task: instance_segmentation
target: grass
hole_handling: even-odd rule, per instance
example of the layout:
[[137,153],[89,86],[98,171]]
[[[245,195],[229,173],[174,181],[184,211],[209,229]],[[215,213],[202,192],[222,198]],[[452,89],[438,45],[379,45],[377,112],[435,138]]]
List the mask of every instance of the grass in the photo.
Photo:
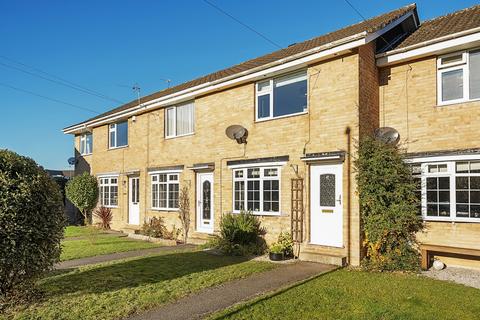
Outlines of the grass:
[[91,236],[95,234],[103,234],[106,232],[102,230],[92,226],[88,227],[89,226],[67,226],[65,229],[65,235],[64,233],[65,238],[78,237],[87,237]]
[[480,290],[452,283],[435,280],[418,275],[406,274],[378,273],[370,273],[359,271],[339,270],[324,275],[275,295],[260,298],[240,306],[226,310],[211,317],[211,319],[363,319],[399,320],[404,319],[479,319],[480,311]]
[[4,315],[5,319],[117,319],[158,306],[162,304],[179,298],[190,293],[231,280],[248,276],[254,273],[272,269],[276,266],[267,262],[256,262],[237,257],[215,256],[199,251],[184,251],[172,253],[165,253],[154,256],[132,259],[100,265],[85,267],[49,276],[40,281],[39,287],[45,294],[44,299],[26,307],[18,307]]

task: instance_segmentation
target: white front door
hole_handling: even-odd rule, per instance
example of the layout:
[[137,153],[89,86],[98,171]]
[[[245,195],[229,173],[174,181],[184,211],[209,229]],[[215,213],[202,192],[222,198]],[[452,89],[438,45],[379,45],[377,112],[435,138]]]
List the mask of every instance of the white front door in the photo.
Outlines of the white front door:
[[139,177],[129,177],[129,206],[128,219],[128,223],[132,225],[138,225],[140,224],[139,191],[140,188],[139,183]]
[[313,244],[336,247],[343,247],[343,231],[342,178],[342,164],[328,164],[324,165],[312,165],[310,171],[310,242]]
[[213,233],[214,227],[214,202],[213,195],[214,191],[213,184],[213,172],[207,173],[197,173],[197,231],[209,233]]

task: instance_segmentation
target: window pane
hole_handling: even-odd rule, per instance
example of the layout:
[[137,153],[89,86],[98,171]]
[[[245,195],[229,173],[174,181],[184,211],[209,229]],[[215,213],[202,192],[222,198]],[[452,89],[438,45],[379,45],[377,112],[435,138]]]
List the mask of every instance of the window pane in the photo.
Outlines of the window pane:
[[264,169],[264,176],[267,177],[276,177],[278,174],[278,169],[274,168],[269,168],[271,169]]
[[439,189],[448,190],[449,190],[450,186],[449,187],[449,182],[450,178],[448,177],[439,177],[438,179]]
[[469,162],[459,162],[457,163],[456,164],[456,172],[459,173],[468,173],[469,169]]
[[234,210],[244,210],[244,181],[236,181],[234,184]]
[[86,137],[86,153],[88,154],[93,152],[93,135],[91,134],[87,134]]
[[118,186],[115,185],[110,187],[110,205],[115,206],[119,203],[117,203],[118,191]]
[[469,192],[467,191],[457,191],[456,194],[456,199],[457,203],[469,203]]
[[450,205],[448,204],[439,204],[439,216],[447,217],[450,216]]
[[471,205],[470,208],[470,217],[473,218],[480,218],[480,206],[478,205]]
[[441,58],[441,63],[442,65],[449,64],[453,63],[460,62],[463,60],[463,54],[457,54],[459,55],[455,55]]
[[165,184],[159,184],[159,207],[162,208],[166,208],[167,206],[167,185]]
[[307,104],[307,79],[300,81],[284,85],[276,84],[274,87],[274,95],[273,99],[274,103],[273,110],[273,115],[274,117],[291,114],[302,112],[306,110]]
[[461,205],[457,204],[456,207],[456,213],[457,217],[468,217],[469,215],[469,205]]
[[168,108],[170,109],[166,109],[166,136],[175,136],[175,108]]
[[321,174],[320,177],[320,206],[335,207],[335,175],[333,174]]
[[170,183],[168,186],[169,193],[168,194],[168,207],[171,208],[178,208],[178,202],[179,188],[179,184],[177,183]]
[[177,107],[176,116],[176,134],[179,135],[189,134],[194,132],[194,103],[189,103],[184,105]]
[[442,84],[442,101],[447,101],[452,100],[459,99],[463,98],[463,69],[454,70],[445,72],[441,74],[442,80],[441,78]]
[[438,206],[435,202],[435,204],[428,204],[427,207],[427,216],[438,216]]
[[480,189],[480,177],[478,176],[473,176],[471,177],[470,178],[470,188],[473,189]]
[[159,181],[162,182],[166,182],[167,180],[167,174],[160,174],[159,177]]
[[235,172],[235,178],[243,178],[243,172],[244,174],[243,170],[238,170],[236,171]]
[[480,173],[480,162],[470,162],[470,172],[473,173]]
[[118,123],[117,124],[117,147],[124,146],[128,145],[128,122],[126,121]]
[[476,51],[470,52],[469,57],[469,77],[470,95],[470,99],[475,99],[480,98],[480,50]]
[[116,147],[116,136],[115,131],[111,131],[110,134],[110,147]]
[[258,211],[260,210],[260,181],[248,181],[247,186],[247,210]]
[[252,168],[254,169],[249,169],[247,170],[247,174],[248,178],[259,178],[260,176],[260,169],[258,168]]
[[257,116],[260,120],[260,118],[265,118],[270,116],[270,95],[268,94],[266,95],[264,95],[258,96],[257,105]]
[[270,80],[266,80],[268,81],[259,82],[257,85],[257,88],[258,92],[266,91],[270,90]]
[[86,137],[82,136],[80,138],[80,152],[81,154],[85,154],[86,153],[85,148],[85,138]]
[[468,189],[469,187],[468,181],[468,177],[456,177],[456,188],[457,190]]
[[470,201],[471,203],[475,203],[480,204],[480,191],[470,191]]

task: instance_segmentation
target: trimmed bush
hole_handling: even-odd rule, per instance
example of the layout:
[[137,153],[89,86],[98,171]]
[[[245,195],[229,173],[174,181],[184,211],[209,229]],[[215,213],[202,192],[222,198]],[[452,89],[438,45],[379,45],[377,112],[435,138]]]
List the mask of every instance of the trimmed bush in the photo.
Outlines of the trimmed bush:
[[381,271],[398,270],[418,270],[420,261],[416,240],[416,233],[422,229],[423,224],[421,218],[417,213],[418,207],[418,200],[415,194],[416,186],[412,176],[411,168],[406,164],[398,147],[392,147],[368,137],[358,145],[358,157],[355,161],[356,173],[364,234],[364,244],[366,248],[366,255],[362,263],[367,268]]
[[84,218],[84,222],[87,224],[91,224],[91,212],[97,204],[98,198],[98,186],[97,179],[86,172],[81,175],[75,177],[67,183],[66,188],[66,195],[69,200],[79,209],[82,214]]
[[159,238],[163,238],[164,234],[168,231],[165,225],[164,220],[162,217],[152,217],[149,221],[144,223],[140,232],[142,234],[150,237]]
[[48,175],[48,174],[31,159],[7,150],[0,150],[0,302],[12,301],[31,290],[35,280],[52,267],[59,259],[61,248],[60,242],[63,237],[66,221],[63,208],[62,196],[58,186]]

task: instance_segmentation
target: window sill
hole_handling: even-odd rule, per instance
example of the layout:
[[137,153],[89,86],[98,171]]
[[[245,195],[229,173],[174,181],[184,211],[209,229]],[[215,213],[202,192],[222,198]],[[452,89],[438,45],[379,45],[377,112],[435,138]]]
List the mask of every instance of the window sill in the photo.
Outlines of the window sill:
[[439,108],[447,106],[452,106],[456,105],[472,103],[476,102],[480,102],[480,98],[478,99],[470,99],[460,100],[456,100],[449,102],[442,102],[438,103],[435,107],[439,107]]
[[[252,211],[251,214],[257,216],[271,216],[275,217],[288,216],[279,212],[260,212]],[[240,211],[233,211],[230,213],[236,214],[240,214]]]
[[439,222],[464,223],[480,223],[480,218],[455,218],[447,217],[443,218],[435,217],[423,217],[423,220],[427,222]]
[[287,118],[292,117],[304,115],[308,114],[308,110],[302,112],[291,114],[276,117],[264,118],[259,119],[257,118],[256,117],[255,122],[263,122],[270,121],[274,120]]
[[176,212],[180,210],[177,208],[150,208],[151,211],[168,212]]
[[194,135],[196,133],[194,132],[190,133],[181,135],[171,136],[167,136],[166,135],[165,140],[169,140],[172,139],[185,137]]
[[114,206],[108,205],[109,206],[105,205],[102,205],[103,207],[113,209],[117,209],[118,207],[118,205]]
[[128,145],[124,145],[126,146],[113,147],[109,147],[108,150],[115,150],[127,148],[130,146]]
[[83,157],[92,155],[94,153],[88,153],[82,154],[83,153],[79,154]]

